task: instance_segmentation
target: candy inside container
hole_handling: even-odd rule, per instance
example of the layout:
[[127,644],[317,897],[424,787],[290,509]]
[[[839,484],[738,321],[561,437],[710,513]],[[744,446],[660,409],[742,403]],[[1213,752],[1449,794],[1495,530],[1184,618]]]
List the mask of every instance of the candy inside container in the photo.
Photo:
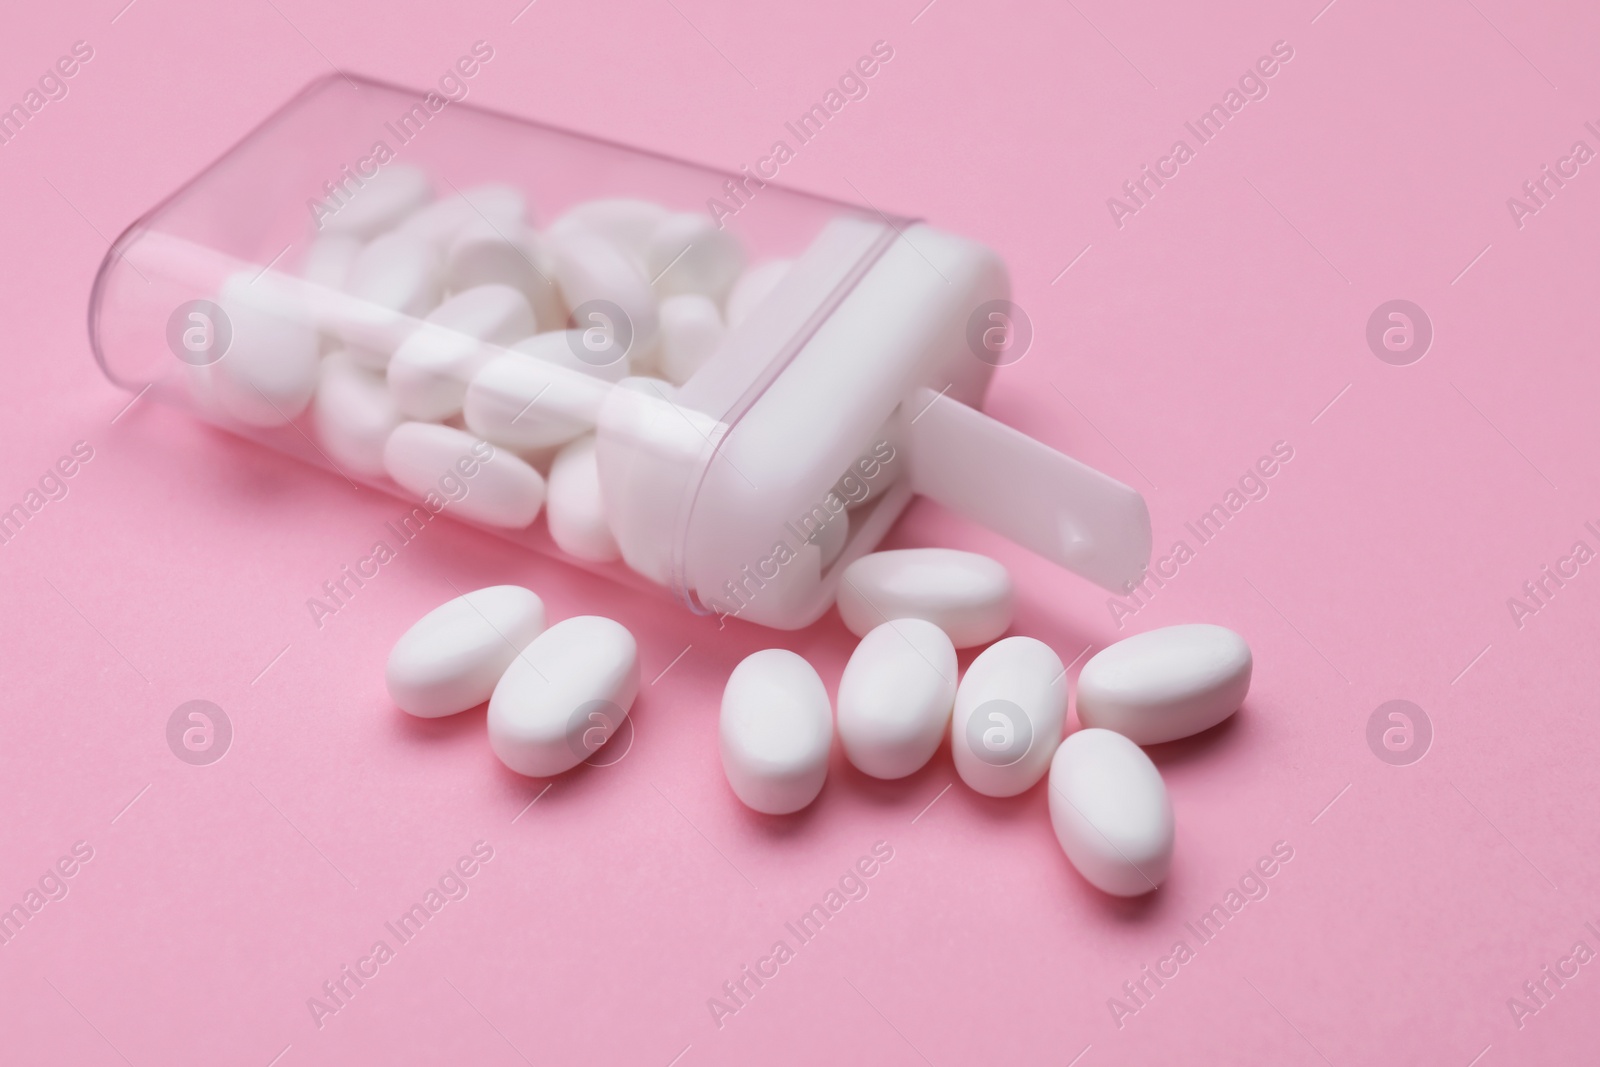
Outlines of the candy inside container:
[[914,494],[924,494],[1110,590],[1141,579],[1151,548],[1148,510],[1138,492],[980,413],[996,362],[973,334],[1010,295],[1005,265],[984,245],[925,225],[452,102],[416,121],[421,93],[337,75],[313,84],[116,241],[97,275],[89,311],[91,343],[113,382],[187,409],[225,429],[589,569],[668,590],[688,607],[791,630],[813,622],[832,604],[843,568],[874,548]]

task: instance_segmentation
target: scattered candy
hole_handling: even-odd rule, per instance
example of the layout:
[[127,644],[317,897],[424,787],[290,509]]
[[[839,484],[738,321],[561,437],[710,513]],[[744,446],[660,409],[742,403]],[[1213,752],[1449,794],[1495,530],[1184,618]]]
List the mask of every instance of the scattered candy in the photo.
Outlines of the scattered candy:
[[826,777],[833,724],[828,694],[815,670],[803,658],[788,650],[770,649],[751,654],[731,674],[722,699],[719,728],[722,762],[730,786],[742,802],[756,811],[776,815],[789,814],[807,806],[819,795]]
[[1243,638],[1225,627],[1207,624],[1185,624],[1158,629],[1124,639],[1099,652],[1086,663],[1078,679],[1077,713],[1082,726],[1112,729],[1142,746],[1188,737],[1221,723],[1238,709],[1248,691],[1252,672],[1252,653]]
[[957,654],[947,635],[934,624],[918,619],[897,619],[876,627],[862,639],[845,667],[838,689],[837,724],[843,750],[852,764],[865,773],[881,779],[901,779],[921,769],[935,753],[949,723],[957,685]]
[[1013,609],[1013,585],[1004,566],[986,556],[951,549],[923,548],[871,553],[854,561],[844,571],[836,602],[841,618],[851,631],[861,637],[886,620],[896,618],[920,618],[940,626],[959,649],[993,642],[1010,626]]
[[975,791],[993,797],[1013,796],[1030,788],[1043,776],[1060,741],[1067,706],[1068,688],[1065,670],[1058,656],[1046,644],[1030,637],[1014,636],[990,646],[973,661],[958,685],[950,732],[956,773]]
[[630,631],[612,620],[598,616],[576,616],[550,626],[516,655],[495,688],[488,707],[487,724],[491,748],[506,766],[519,774],[542,777],[563,773],[589,758],[615,732],[631,708],[639,687],[638,647]]
[[545,611],[541,598],[529,590],[512,584],[480,589],[455,598],[426,614],[395,643],[388,660],[385,677],[390,695],[401,709],[418,717],[435,718],[459,713],[487,701],[515,656],[544,629]]
[[1056,837],[1071,863],[1094,886],[1115,896],[1137,896],[1156,889],[1168,875],[1174,847],[1174,815],[1164,782],[1151,759],[1132,740],[1112,731],[1092,728],[1077,731],[1062,742],[1051,761],[1049,779],[1049,810]]
[[[843,214],[825,223],[798,259],[768,259],[751,268],[738,237],[709,216],[631,198],[590,199],[541,227],[520,188],[492,183],[436,200],[428,174],[414,166],[390,162],[318,215],[296,279],[227,262],[217,296],[228,341],[211,360],[184,358],[187,385],[210,419],[307,437],[343,471],[391,479],[428,509],[522,531],[544,514],[551,540],[571,558],[626,565],[705,604],[730,596],[729,615],[799,626],[826,608],[836,573],[838,614],[859,640],[838,684],[838,732],[846,759],[869,776],[899,780],[924,768],[949,730],[955,771],[976,793],[1012,798],[1050,775],[1050,821],[1070,862],[1103,892],[1136,897],[1165,881],[1173,852],[1173,809],[1158,769],[1139,747],[1198,733],[1233,715],[1250,689],[1251,653],[1243,638],[1219,625],[1178,625],[1118,641],[1083,666],[1076,705],[1083,728],[1061,741],[1070,683],[1058,653],[1033,637],[1001,638],[1013,621],[1013,581],[998,560],[947,548],[853,554],[850,542],[883,536],[885,491],[913,488],[1114,590],[1149,553],[1149,515],[1139,495],[966,407],[986,383],[987,366],[938,363],[957,344],[969,294],[1008,294],[1002,261],[981,245],[920,226],[925,241],[889,243],[878,221]],[[600,616],[575,616],[544,629],[543,601],[519,585],[495,585],[447,601],[406,630],[390,652],[385,679],[397,707],[419,717],[443,717],[484,703],[492,750],[516,773],[549,777],[584,762],[621,727],[639,690],[638,646],[627,627]],[[788,814],[811,805],[826,781],[835,714],[818,672],[794,652],[770,648],[745,658],[726,681],[718,725],[723,770],[740,801],[765,814]],[[679,553],[693,493],[707,493],[712,529]],[[741,508],[782,531],[782,541],[753,553]],[[161,234],[156,246],[190,267],[195,245]],[[956,649],[988,645],[959,679]],[[192,353],[211,355],[211,340],[177,336]]]

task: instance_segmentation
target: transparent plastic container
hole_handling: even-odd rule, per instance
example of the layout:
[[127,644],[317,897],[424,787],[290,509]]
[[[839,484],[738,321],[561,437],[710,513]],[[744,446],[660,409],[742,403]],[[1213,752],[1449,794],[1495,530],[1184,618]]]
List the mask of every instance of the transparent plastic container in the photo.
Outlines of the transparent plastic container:
[[1149,516],[1138,493],[977,413],[996,364],[981,328],[1010,295],[1005,267],[988,248],[925,225],[778,187],[749,172],[726,173],[393,86],[335,75],[315,82],[116,240],[96,278],[88,310],[92,349],[108,378],[241,435],[416,504],[418,523],[442,513],[599,573],[664,589],[690,608],[786,629],[808,625],[829,608],[843,567],[875,546],[914,493],[926,493],[1112,589],[1139,579],[1149,555]]

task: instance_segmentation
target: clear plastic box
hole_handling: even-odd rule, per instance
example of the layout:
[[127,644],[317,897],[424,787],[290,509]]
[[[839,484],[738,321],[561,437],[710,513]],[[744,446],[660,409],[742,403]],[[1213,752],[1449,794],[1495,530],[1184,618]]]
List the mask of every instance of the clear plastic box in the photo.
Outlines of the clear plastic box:
[[[984,246],[905,219],[782,188],[747,170],[730,174],[379,82],[336,75],[315,82],[117,239],[97,274],[88,311],[92,348],[107,377],[272,448],[597,572],[666,589],[687,606],[785,629],[808,625],[829,608],[842,568],[875,546],[915,492],[929,493],[1109,586],[1138,576],[1148,555],[1148,514],[1141,544],[1095,524],[1105,501],[1064,525],[1050,500],[1090,491],[1143,505],[1137,494],[976,414],[997,362],[972,342],[974,316],[1004,304],[1010,289],[1003,263]],[[956,471],[966,454],[994,465],[1021,456],[1009,479]],[[967,432],[991,450],[958,448]],[[741,268],[730,295],[728,262]]]

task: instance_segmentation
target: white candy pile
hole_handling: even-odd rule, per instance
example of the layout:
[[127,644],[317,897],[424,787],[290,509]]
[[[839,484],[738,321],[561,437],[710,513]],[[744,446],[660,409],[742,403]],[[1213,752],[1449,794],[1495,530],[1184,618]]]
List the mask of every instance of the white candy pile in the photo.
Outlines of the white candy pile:
[[[703,433],[697,412],[669,403],[722,343],[784,280],[789,260],[746,268],[739,242],[706,216],[635,199],[588,200],[538,229],[518,188],[488,184],[435,200],[431,179],[418,168],[390,164],[324,219],[295,279],[259,270],[233,272],[217,293],[233,343],[214,363],[184,361],[194,399],[218,421],[249,427],[279,427],[307,413],[318,448],[344,471],[394,483],[427,504],[492,527],[527,529],[543,514],[552,541],[572,558],[599,564],[620,559],[660,583],[667,561],[632,544],[624,517],[639,492],[654,492],[649,463],[618,483],[642,458],[609,454],[614,419],[637,431],[662,418],[677,435]],[[1112,895],[1140,895],[1165,879],[1173,850],[1174,814],[1160,773],[1139,746],[1185,737],[1213,726],[1237,710],[1250,684],[1251,654],[1243,639],[1220,626],[1173,626],[1116,643],[1088,661],[1077,684],[1080,729],[1063,740],[1070,688],[1060,656],[1031,636],[1002,637],[1012,623],[1013,582],[999,562],[970,553],[934,548],[864,554],[843,569],[835,606],[860,641],[837,687],[837,713],[817,672],[795,653],[773,648],[748,657],[730,675],[721,704],[720,756],[733,792],[753,810],[781,815],[807,807],[822,791],[836,725],[846,758],[872,777],[902,779],[927,764],[948,732],[958,776],[985,796],[1017,796],[1049,774],[1051,820],[1063,850],[1088,881]],[[388,688],[401,709],[425,718],[453,714],[487,701],[489,743],[506,766],[526,776],[558,775],[590,757],[625,720],[639,687],[638,649],[630,632],[612,620],[584,615],[546,627],[542,601],[520,586],[495,586],[456,598],[427,615],[398,641],[388,661]],[[788,583],[832,565],[844,553],[852,524],[842,509],[861,506],[894,481],[887,441],[850,492],[835,491],[839,515],[811,524]],[[956,650],[987,645],[958,680]]]
[[448,601],[416,622],[392,648],[385,675],[390,695],[401,709],[419,717],[441,717],[462,712],[488,701],[488,735],[493,752],[511,769],[528,776],[557,775],[583,762],[614,733],[630,710],[640,684],[637,645],[628,629],[600,616],[577,616],[546,627],[544,605],[537,595],[522,587],[506,585],[480,589]]
[[[1168,627],[1119,641],[1091,658],[1080,673],[1077,706],[1083,728],[1061,740],[1068,704],[1067,670],[1052,648],[1028,636],[999,637],[1012,623],[1012,583],[1003,566],[985,557],[944,548],[875,552],[845,569],[836,606],[847,626],[862,639],[846,665],[837,693],[837,728],[846,757],[862,772],[883,779],[905,778],[928,763],[948,729],[956,772],[974,791],[997,798],[1021,794],[1049,773],[1049,808],[1057,839],[1071,862],[1090,883],[1110,894],[1133,897],[1157,888],[1169,871],[1174,842],[1174,815],[1160,771],[1139,746],[1188,737],[1220,723],[1239,708],[1248,690],[1253,660],[1244,639],[1223,627],[1199,624]],[[730,785],[746,806],[770,814],[792,813],[815,801],[824,784],[834,723],[823,683],[810,665],[791,652],[768,649],[746,658],[732,674],[722,700],[720,732],[723,763]],[[958,681],[955,649],[990,643]]]
[[666,401],[705,362],[730,326],[739,322],[782,280],[790,261],[772,260],[747,271],[740,243],[702,212],[677,212],[644,200],[618,198],[582,202],[538,230],[521,191],[507,184],[484,185],[437,198],[429,176],[416,167],[393,163],[379,171],[320,225],[294,279],[263,270],[240,270],[221,285],[218,296],[232,339],[223,358],[185,367],[187,386],[202,411],[228,426],[272,428],[309,416],[307,428],[321,452],[348,475],[393,482],[416,497],[443,496],[461,518],[505,529],[525,529],[545,513],[551,537],[562,551],[586,562],[610,562],[622,555],[606,520],[594,432],[604,393],[618,382]]
[[[1013,586],[1003,566],[985,557],[949,549],[911,549],[868,554],[845,569],[838,606],[846,625],[862,638],[843,671],[834,708],[822,679],[805,659],[785,649],[767,649],[743,659],[726,682],[719,719],[720,755],[730,787],[747,807],[775,816],[800,811],[823,790],[835,728],[849,762],[881,780],[906,778],[930,761],[948,730],[956,773],[975,791],[995,798],[1020,795],[1048,773],[1050,818],[1063,851],[1088,882],[1111,895],[1136,896],[1157,888],[1169,871],[1174,842],[1174,816],[1163,778],[1140,746],[1174,740],[1214,727],[1239,708],[1249,688],[1253,660],[1244,639],[1223,627],[1201,624],[1166,627],[1117,642],[1090,659],[1079,676],[1077,708],[1082,727],[1062,740],[1068,705],[1067,670],[1051,647],[1028,636],[999,637],[1012,623]],[[459,597],[428,613],[395,644],[387,666],[388,689],[401,709],[425,718],[453,714],[487,701],[490,746],[509,768],[531,777],[561,774],[591,756],[620,727],[639,689],[638,649],[629,631],[609,619],[582,615],[545,628],[543,603],[530,590],[498,585]],[[956,649],[990,643],[958,680]]]

